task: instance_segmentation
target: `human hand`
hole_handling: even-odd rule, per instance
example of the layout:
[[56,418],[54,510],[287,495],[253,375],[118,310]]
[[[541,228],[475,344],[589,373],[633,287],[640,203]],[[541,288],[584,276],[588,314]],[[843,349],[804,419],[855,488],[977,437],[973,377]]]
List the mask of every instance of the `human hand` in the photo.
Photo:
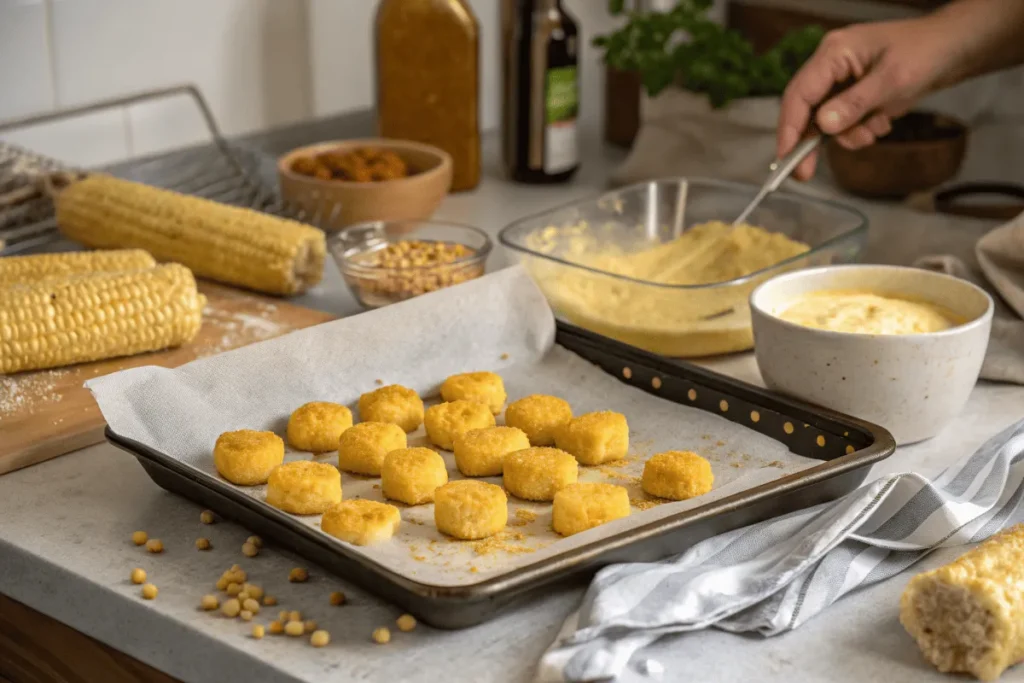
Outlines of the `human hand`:
[[[784,93],[777,131],[777,152],[780,159],[796,146],[811,122],[811,117],[823,133],[835,136],[840,145],[852,149],[868,146],[891,130],[891,119],[907,112],[920,98],[944,84],[944,75],[952,71],[955,60],[948,31],[928,17],[900,21],[858,24],[828,33],[815,53],[794,77]],[[816,153],[808,157],[793,174],[798,178],[806,181],[813,175],[817,159]],[[856,81],[853,85],[834,97],[828,98],[830,90],[843,81]]]

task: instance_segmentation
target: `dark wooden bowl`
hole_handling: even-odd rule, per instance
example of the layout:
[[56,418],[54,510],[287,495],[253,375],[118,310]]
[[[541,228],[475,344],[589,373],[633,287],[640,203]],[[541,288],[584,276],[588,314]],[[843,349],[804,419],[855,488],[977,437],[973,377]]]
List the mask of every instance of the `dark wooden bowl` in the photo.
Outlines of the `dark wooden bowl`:
[[826,155],[835,182],[843,189],[855,195],[878,198],[894,198],[932,189],[953,178],[959,170],[965,155],[968,136],[967,126],[957,119],[932,112],[914,111],[893,122],[893,132],[868,147],[853,151],[846,149],[830,138],[826,143]]

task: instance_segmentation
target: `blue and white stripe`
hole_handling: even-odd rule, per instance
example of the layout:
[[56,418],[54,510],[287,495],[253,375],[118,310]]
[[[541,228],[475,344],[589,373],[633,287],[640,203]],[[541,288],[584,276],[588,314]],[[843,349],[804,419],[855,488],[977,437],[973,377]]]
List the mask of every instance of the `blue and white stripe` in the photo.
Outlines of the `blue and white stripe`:
[[915,473],[894,474],[872,482],[841,499],[708,539],[679,556],[655,563],[635,563],[610,566],[598,572],[578,611],[567,620],[557,641],[543,656],[538,673],[539,682],[612,680],[621,673],[634,653],[662,636],[712,627],[731,632],[756,632],[769,637],[797,627],[848,593],[895,576],[937,548],[977,542],[1016,521],[1024,490],[1024,419],[986,442],[979,450],[942,472],[933,482]]

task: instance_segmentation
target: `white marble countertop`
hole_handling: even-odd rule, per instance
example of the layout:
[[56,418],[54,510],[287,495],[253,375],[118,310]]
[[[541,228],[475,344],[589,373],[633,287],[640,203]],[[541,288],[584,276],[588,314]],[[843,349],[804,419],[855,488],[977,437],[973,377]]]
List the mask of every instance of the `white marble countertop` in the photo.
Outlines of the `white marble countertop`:
[[[312,566],[308,584],[288,584],[289,568],[309,565],[279,548],[268,548],[251,561],[239,552],[247,532],[233,523],[199,524],[199,507],[160,490],[131,457],[104,443],[0,478],[0,592],[186,682],[367,680],[378,681],[529,681],[538,658],[582,595],[582,586],[559,586],[480,627],[449,633],[421,626],[411,633],[394,632],[390,645],[371,643],[370,634],[376,626],[393,626],[399,610]],[[711,631],[663,640],[644,654],[664,664],[664,680],[725,681],[751,680],[799,683],[804,681],[949,680],[927,667],[896,620],[896,604],[907,577],[899,577],[849,597],[797,631],[769,639]],[[534,188],[505,184],[492,161],[478,191],[448,199],[437,216],[481,226],[492,233],[515,218],[598,191],[619,154],[596,147],[586,156],[582,174],[572,185]],[[224,569],[236,562],[280,601],[280,609],[299,609],[331,632],[332,644],[321,650],[285,636],[251,640],[248,625],[202,613],[196,607]],[[873,473],[914,470],[930,476],[1024,414],[1024,387],[981,383],[964,412],[935,439],[900,450]],[[905,216],[870,207],[872,220],[918,234],[938,251],[971,243],[985,227],[984,223],[934,217],[905,222]],[[341,314],[352,313],[353,303],[333,270],[323,285],[301,301]],[[709,363],[711,367],[754,383],[761,383],[751,354],[744,354]],[[156,601],[142,601],[127,574],[138,565],[161,590]],[[139,528],[164,541],[166,552],[153,556],[131,544],[130,534]],[[873,260],[899,262],[883,231],[872,229]],[[348,593],[350,603],[337,609],[328,605],[328,593],[340,589]],[[192,545],[198,536],[209,536],[215,548],[203,554]],[[508,257],[498,249],[490,266],[502,266]],[[1007,673],[1003,680],[1024,680],[1024,669]],[[953,552],[930,557],[928,565],[947,560]],[[622,680],[647,680],[632,670]]]

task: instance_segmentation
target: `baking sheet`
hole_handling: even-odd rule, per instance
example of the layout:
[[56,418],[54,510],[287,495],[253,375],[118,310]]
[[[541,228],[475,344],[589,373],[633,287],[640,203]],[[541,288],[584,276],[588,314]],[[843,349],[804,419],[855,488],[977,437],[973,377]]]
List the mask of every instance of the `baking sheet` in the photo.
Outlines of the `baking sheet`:
[[[627,486],[634,505],[632,516],[565,539],[550,530],[550,504],[529,503],[509,497],[509,527],[496,538],[472,542],[450,540],[433,527],[433,505],[402,507],[403,525],[393,541],[363,548],[325,537],[420,583],[445,587],[468,586],[614,534],[822,463],[790,452],[784,444],[708,412],[670,402],[629,386],[554,343],[555,322],[546,300],[522,268],[506,269],[457,287],[344,320],[331,322],[172,369],[142,366],[87,382],[113,432],[169,455],[209,478],[218,480],[210,450],[220,432],[244,428],[273,430],[283,435],[290,411],[311,400],[330,400],[354,407],[359,395],[382,384],[400,383],[435,401],[440,383],[451,373],[488,369],[502,374],[511,401],[532,393],[550,393],[568,399],[576,414],[609,408],[626,414],[630,426],[631,452],[625,460],[602,466],[581,468],[581,481],[603,481]],[[668,449],[696,451],[711,460],[716,480],[712,493],[690,501],[666,502],[646,497],[637,482],[647,456]],[[344,497],[382,500],[378,479],[342,473]],[[234,487],[262,502],[264,487]],[[443,452],[451,479],[461,478],[450,453]],[[410,445],[427,445],[421,429],[410,437]],[[319,530],[319,516],[297,518]],[[288,450],[288,460],[315,456]],[[329,453],[314,458],[333,463],[337,455]],[[500,484],[500,477],[485,479]]]

